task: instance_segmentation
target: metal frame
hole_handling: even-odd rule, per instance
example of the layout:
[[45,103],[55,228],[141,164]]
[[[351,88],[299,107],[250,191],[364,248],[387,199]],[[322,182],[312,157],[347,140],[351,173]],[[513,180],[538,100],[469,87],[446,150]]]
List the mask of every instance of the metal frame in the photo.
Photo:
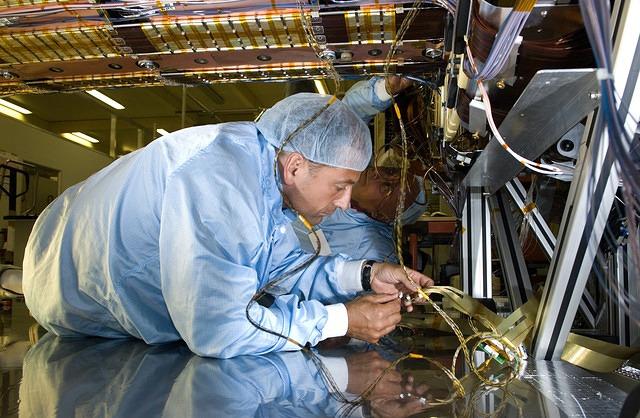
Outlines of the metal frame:
[[461,278],[463,291],[473,297],[480,298],[492,298],[491,244],[490,217],[488,202],[488,197],[480,187],[469,187],[462,214],[461,252],[462,256],[462,273]]
[[525,260],[519,240],[511,211],[511,206],[507,192],[503,188],[490,198],[489,202],[491,209],[491,216],[493,231],[496,239],[497,247],[508,293],[511,304],[511,308],[515,310],[524,304],[532,297],[533,293],[532,287]]
[[516,205],[526,217],[538,241],[548,258],[551,259],[556,245],[556,238],[538,209],[534,204],[530,206],[526,201],[526,191],[524,187],[517,177],[505,183],[505,188]]
[[[598,102],[591,93],[597,92],[597,82],[596,71],[592,69],[556,69],[554,70],[538,70],[498,128],[500,132],[508,141],[510,147],[521,156],[530,159],[536,159],[594,109]],[[463,180],[463,187],[482,187],[492,195],[525,168],[522,163],[509,154],[493,135],[490,140]],[[564,112],[557,112],[560,107]]]
[[[535,358],[548,360],[560,358],[570,330],[608,218],[619,183],[619,177],[613,152],[609,147],[609,139],[605,131],[599,142],[590,139],[588,148],[582,147],[578,170],[572,183],[560,230],[559,237],[542,298],[532,337],[532,354]],[[617,89],[621,94],[621,101],[630,112],[637,115],[640,108],[640,26],[633,21],[640,15],[640,2],[627,1],[615,4],[612,16],[614,55],[614,77]],[[592,113],[588,121],[585,137],[594,138],[596,119]],[[629,127],[634,121],[629,114],[625,123]],[[592,149],[594,144],[598,144],[597,149]],[[633,131],[638,127],[634,123]]]
[[[526,201],[526,190],[518,178],[514,178],[504,185],[512,199],[524,215],[538,241],[548,258],[552,259],[554,251],[556,247],[556,238],[538,209],[534,204],[528,204]],[[579,307],[581,313],[591,326],[595,327],[597,321],[598,311],[598,307],[591,293],[585,288]]]
[[640,307],[637,302],[640,298],[640,287],[638,281],[639,277],[632,277],[635,271],[633,264],[633,258],[628,256],[628,245],[624,244],[618,248],[614,257],[614,271],[616,279],[618,292],[623,292],[630,297],[630,302],[628,306],[623,303],[617,303],[616,327],[620,345],[633,346],[639,342],[640,336]]

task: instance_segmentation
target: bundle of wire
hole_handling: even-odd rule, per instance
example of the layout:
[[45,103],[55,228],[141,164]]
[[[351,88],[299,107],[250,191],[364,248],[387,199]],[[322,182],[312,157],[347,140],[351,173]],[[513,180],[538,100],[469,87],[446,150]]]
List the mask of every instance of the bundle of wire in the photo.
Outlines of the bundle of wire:
[[474,75],[474,79],[479,80],[489,80],[493,79],[501,72],[508,60],[513,46],[517,38],[520,34],[535,4],[535,0],[519,0],[514,6],[512,10],[500,27],[485,64],[480,72],[478,72]]
[[456,196],[454,192],[450,189],[446,182],[438,172],[437,172],[432,165],[425,174],[425,177],[428,177],[430,182],[435,186],[438,191],[448,204],[453,211],[456,217],[461,217],[461,212],[459,206],[456,201]]
[[[413,284],[420,298],[430,304],[437,313],[445,320],[459,340],[460,344],[454,355],[451,369],[445,373],[452,381],[457,396],[464,396],[464,389],[455,375],[455,365],[460,352],[462,351],[464,360],[468,366],[483,384],[490,386],[503,386],[516,377],[521,368],[522,363],[522,352],[503,336],[499,334],[489,321],[479,318],[489,331],[485,332],[476,331],[472,336],[465,338],[457,324],[428,295],[434,293],[440,293],[440,289],[436,287],[423,289],[415,283],[409,274],[404,262],[402,247],[402,227],[401,216],[404,210],[404,204],[406,193],[406,182],[408,169],[407,140],[407,134],[400,109],[394,99],[391,100],[400,129],[402,141],[402,157],[400,181],[400,191],[394,224],[394,232],[396,243],[396,255],[408,281]],[[400,41],[416,15],[409,13],[404,19],[388,52],[385,64],[385,74],[388,76],[394,73],[390,71],[392,60]],[[484,376],[483,371],[489,369],[489,363],[499,358],[505,368],[511,369],[514,373],[500,375],[501,371],[490,376]],[[471,353],[479,349],[489,354],[489,359],[478,367],[471,359],[469,346],[475,340]],[[411,353],[406,356],[410,358],[427,360],[426,356],[415,353]],[[417,0],[412,6],[412,10],[418,10],[421,2]],[[453,401],[453,397],[447,401]],[[386,90],[390,91],[389,85]]]
[[[608,143],[614,155],[621,180],[626,213],[627,229],[629,234],[628,245],[636,276],[640,273],[640,254],[638,230],[638,215],[640,211],[640,138],[633,134],[638,127],[638,115],[631,115],[625,104],[621,101],[616,92],[613,76],[613,70],[609,4],[605,1],[591,0],[580,0],[580,7],[588,36],[599,69],[598,74],[600,87],[601,101],[596,124],[596,134],[592,136],[594,142],[589,146],[595,155],[600,146],[605,129],[607,133]],[[630,311],[630,306],[638,303],[637,299],[619,290],[618,299],[626,311]],[[608,286],[605,282],[603,288]]]
[[309,13],[305,12],[303,4],[301,0],[297,0],[298,9],[300,14],[303,28],[307,41],[316,55],[322,62],[331,78],[334,83],[334,95],[338,95],[342,94],[341,87],[341,77],[333,65],[333,61],[328,54],[324,54],[325,51],[316,37],[312,27],[312,18]]
[[486,62],[479,71],[467,42],[466,49],[468,59],[465,63],[467,72],[473,76],[472,82],[475,82],[482,96],[489,125],[494,136],[500,144],[510,155],[524,166],[532,171],[545,175],[570,174],[567,170],[552,165],[540,163],[530,160],[517,153],[506,142],[500,133],[493,119],[491,103],[483,82],[495,78],[503,69],[508,59],[514,44],[521,31],[535,4],[535,0],[519,0],[515,5],[499,29]]

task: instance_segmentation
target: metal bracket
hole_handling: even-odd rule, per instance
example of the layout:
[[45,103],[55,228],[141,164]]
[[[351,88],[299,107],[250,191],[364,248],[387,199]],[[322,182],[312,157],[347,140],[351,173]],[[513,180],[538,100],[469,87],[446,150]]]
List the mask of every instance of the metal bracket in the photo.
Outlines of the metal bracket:
[[[536,73],[498,129],[513,150],[527,159],[536,159],[562,136],[593,110],[598,103],[589,94],[598,90],[596,74],[594,69],[574,69],[570,70],[543,70]],[[465,187],[484,187],[489,193],[493,194],[522,170],[522,164],[513,158],[493,136],[463,181]],[[557,111],[563,109],[562,113]]]

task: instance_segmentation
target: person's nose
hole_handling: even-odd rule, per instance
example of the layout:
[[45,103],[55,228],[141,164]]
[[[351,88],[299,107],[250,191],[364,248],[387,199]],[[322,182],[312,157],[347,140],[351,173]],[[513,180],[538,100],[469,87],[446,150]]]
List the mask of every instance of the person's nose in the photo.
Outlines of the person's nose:
[[345,190],[345,191],[342,196],[335,201],[334,200],[334,205],[344,210],[348,209],[350,207],[351,193],[352,189],[350,187]]

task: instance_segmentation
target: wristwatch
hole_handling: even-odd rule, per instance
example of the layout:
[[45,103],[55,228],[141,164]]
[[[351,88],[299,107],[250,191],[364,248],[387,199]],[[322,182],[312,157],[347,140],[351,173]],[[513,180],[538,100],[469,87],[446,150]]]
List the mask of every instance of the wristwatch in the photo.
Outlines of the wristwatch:
[[371,284],[371,275],[372,265],[376,262],[373,260],[366,260],[363,264],[361,271],[361,284],[364,291],[372,291]]

